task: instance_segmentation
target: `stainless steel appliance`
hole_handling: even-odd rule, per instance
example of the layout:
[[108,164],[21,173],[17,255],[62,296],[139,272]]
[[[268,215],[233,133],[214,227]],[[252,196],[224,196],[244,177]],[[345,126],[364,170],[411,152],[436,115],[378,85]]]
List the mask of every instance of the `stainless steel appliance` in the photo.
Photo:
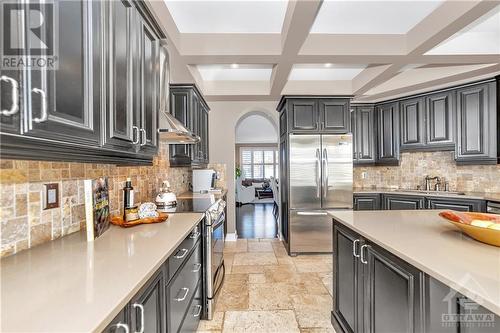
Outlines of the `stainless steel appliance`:
[[332,252],[332,220],[327,214],[326,210],[343,209],[353,209],[353,160],[352,135],[307,135],[291,134],[289,138],[289,205],[290,237],[289,241],[290,253],[327,252]]
[[495,202],[489,201],[487,204],[487,212],[489,213],[496,214],[500,214],[500,202]]
[[217,176],[216,171],[212,169],[193,169],[192,172],[192,180],[193,192],[198,193],[208,192],[215,189],[216,174]]
[[224,281],[225,274],[225,270],[223,253],[225,237],[225,227],[226,219],[225,212],[226,202],[213,194],[194,194],[192,199],[177,199],[177,206],[167,208],[160,210],[172,213],[199,212],[205,214],[205,221],[203,230],[203,255],[204,269],[203,273],[204,295],[203,319],[211,320],[213,318],[214,306]]

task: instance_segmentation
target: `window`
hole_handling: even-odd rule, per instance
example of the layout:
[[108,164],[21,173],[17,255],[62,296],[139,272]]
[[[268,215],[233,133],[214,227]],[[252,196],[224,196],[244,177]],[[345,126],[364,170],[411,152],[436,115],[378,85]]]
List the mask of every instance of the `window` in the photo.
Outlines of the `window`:
[[275,148],[245,147],[240,149],[240,162],[243,178],[268,178],[273,177],[277,178],[279,170],[278,163],[279,159],[278,150]]

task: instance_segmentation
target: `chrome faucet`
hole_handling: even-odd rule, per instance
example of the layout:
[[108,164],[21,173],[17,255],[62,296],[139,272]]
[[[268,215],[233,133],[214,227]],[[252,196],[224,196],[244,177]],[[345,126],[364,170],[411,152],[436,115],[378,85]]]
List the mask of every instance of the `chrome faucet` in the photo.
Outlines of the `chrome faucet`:
[[436,183],[433,190],[438,191],[440,190],[441,182],[441,178],[437,176],[433,177],[430,177],[428,174],[425,178],[425,190],[427,191],[431,191],[431,183],[429,183],[433,180],[436,180]]

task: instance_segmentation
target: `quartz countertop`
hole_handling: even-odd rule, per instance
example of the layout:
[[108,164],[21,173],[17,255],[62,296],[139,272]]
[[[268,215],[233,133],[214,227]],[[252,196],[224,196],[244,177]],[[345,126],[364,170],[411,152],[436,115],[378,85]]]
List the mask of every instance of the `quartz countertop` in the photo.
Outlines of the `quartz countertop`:
[[449,193],[445,192],[433,193],[433,191],[425,192],[427,191],[420,191],[400,189],[382,188],[353,188],[353,194],[372,193],[397,194],[408,195],[422,196],[431,197],[436,197],[464,199],[475,199],[500,202],[500,193],[488,192],[476,192],[456,191],[464,193],[464,194]]
[[482,243],[474,240],[462,233],[455,227],[438,216],[439,210],[401,211],[329,211],[330,215],[339,222],[436,279],[456,290],[500,316],[500,248]]
[[125,229],[113,225],[100,237],[93,242],[86,242],[86,232],[79,232],[19,253],[1,260],[1,332],[101,332],[171,254],[197,223],[201,221],[204,215],[197,213],[170,214],[168,221],[163,223],[143,225]]

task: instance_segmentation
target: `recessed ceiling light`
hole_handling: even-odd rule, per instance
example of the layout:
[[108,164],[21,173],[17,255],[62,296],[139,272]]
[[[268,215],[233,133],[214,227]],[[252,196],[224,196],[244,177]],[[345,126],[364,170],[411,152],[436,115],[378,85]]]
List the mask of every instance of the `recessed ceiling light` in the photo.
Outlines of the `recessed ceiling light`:
[[332,67],[332,63],[328,63],[324,64],[324,67],[328,68]]
[[233,69],[235,69],[239,68],[239,65],[235,63],[233,63],[233,65],[232,63],[230,67]]

